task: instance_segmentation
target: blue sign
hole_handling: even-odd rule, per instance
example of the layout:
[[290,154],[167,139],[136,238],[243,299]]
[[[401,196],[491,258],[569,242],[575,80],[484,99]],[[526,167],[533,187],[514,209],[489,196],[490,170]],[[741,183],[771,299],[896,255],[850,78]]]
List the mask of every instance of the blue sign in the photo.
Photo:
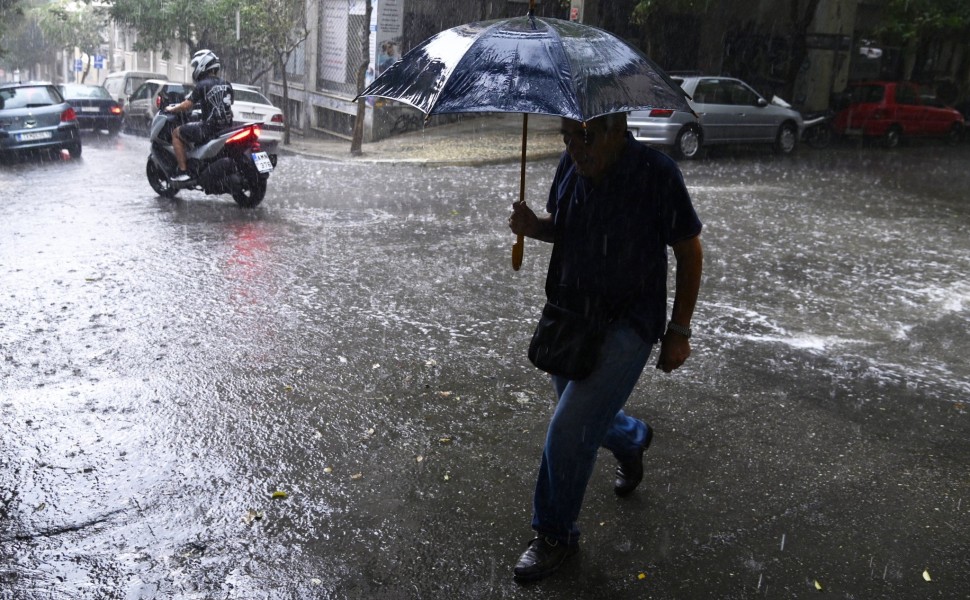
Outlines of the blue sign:
[[74,67],[74,71],[78,72],[82,72],[83,70],[83,63],[82,59],[78,58],[79,59],[75,59]]
[[99,70],[104,68],[104,56],[100,55],[96,55],[94,58],[94,68]]

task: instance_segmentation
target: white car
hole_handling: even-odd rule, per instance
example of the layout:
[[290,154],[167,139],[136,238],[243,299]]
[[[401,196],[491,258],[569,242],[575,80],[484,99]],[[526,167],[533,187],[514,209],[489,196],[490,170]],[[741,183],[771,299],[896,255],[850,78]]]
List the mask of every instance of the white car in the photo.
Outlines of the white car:
[[283,136],[284,126],[283,114],[281,110],[272,104],[256,87],[243,84],[232,83],[234,98],[232,107],[235,124],[257,122],[262,123],[261,145],[273,152]]

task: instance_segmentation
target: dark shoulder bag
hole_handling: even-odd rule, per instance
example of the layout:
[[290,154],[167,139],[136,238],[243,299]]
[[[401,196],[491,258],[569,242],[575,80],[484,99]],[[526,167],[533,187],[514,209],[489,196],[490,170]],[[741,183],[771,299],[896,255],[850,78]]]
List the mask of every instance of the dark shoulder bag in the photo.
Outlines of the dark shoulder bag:
[[590,375],[597,363],[605,335],[605,324],[598,318],[567,309],[552,302],[547,302],[544,307],[530,344],[528,354],[530,361],[538,368],[548,373],[572,380],[582,380]]

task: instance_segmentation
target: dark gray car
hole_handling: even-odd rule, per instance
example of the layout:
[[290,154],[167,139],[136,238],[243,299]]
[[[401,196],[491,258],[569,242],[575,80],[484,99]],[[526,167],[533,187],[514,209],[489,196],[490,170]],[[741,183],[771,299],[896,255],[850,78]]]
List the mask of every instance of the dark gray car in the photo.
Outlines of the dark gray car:
[[728,77],[702,76],[673,77],[691,98],[690,103],[697,116],[681,111],[664,110],[634,111],[628,119],[628,126],[636,139],[650,144],[671,147],[677,158],[695,158],[703,147],[718,144],[771,144],[777,153],[788,154],[794,151],[803,128],[803,121],[800,113],[778,99],[770,102],[743,81]]
[[66,149],[74,159],[80,157],[82,148],[75,109],[62,98],[55,86],[44,83],[0,84],[0,158],[16,153],[31,151],[45,151]]

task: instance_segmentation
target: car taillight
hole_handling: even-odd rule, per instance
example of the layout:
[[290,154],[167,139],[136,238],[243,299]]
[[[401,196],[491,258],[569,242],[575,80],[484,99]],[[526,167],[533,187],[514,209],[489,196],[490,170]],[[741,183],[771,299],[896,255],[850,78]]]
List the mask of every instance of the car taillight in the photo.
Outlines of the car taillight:
[[156,109],[161,109],[161,106],[162,100],[161,96],[156,96],[155,98],[155,102],[154,102]]
[[270,121],[273,123],[278,123],[282,124],[283,122],[283,115],[281,114],[276,114],[274,115],[273,115]]
[[73,108],[69,108],[63,111],[60,118],[61,122],[70,122],[76,120],[76,113]]
[[115,105],[110,108],[110,112],[113,114],[118,115],[122,114],[122,110],[120,106],[116,105]]
[[672,116],[675,111],[670,109],[652,109],[649,114],[650,117],[664,118],[668,118]]

